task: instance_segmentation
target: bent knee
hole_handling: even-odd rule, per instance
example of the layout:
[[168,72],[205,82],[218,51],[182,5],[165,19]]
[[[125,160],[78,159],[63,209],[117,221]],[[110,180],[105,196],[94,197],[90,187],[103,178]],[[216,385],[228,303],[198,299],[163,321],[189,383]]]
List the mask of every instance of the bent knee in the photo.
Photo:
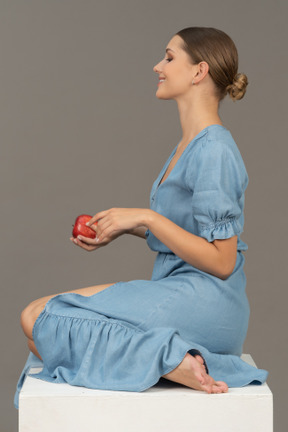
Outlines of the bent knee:
[[37,349],[33,340],[29,339],[27,339],[27,342],[29,350],[37,357],[41,360],[42,360],[42,359]]
[[41,299],[37,300],[36,300],[31,303],[22,311],[21,316],[21,325],[23,330],[26,337],[32,340],[33,339],[33,335],[32,333],[34,325],[40,313],[41,313],[45,306],[46,302],[45,302]]

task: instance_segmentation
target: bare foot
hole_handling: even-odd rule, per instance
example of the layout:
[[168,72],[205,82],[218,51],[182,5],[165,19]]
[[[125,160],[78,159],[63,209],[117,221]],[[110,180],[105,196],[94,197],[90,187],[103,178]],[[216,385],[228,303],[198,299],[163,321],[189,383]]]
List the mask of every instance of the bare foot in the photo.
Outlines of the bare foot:
[[203,359],[201,356],[197,355],[194,357],[187,353],[182,361],[174,370],[163,376],[166,379],[179,383],[196,390],[204,391],[210,394],[213,393],[224,393],[228,391],[228,387],[226,383],[221,381],[215,381],[211,376],[207,374]]

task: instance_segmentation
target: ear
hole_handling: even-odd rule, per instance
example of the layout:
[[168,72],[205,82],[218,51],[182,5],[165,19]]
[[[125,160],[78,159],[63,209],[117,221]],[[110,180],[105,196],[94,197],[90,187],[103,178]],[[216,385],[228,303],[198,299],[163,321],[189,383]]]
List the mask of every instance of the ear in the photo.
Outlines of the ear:
[[195,84],[197,84],[205,78],[209,72],[209,66],[207,62],[203,61],[199,63],[198,62],[197,67],[196,74],[194,75],[193,82]]

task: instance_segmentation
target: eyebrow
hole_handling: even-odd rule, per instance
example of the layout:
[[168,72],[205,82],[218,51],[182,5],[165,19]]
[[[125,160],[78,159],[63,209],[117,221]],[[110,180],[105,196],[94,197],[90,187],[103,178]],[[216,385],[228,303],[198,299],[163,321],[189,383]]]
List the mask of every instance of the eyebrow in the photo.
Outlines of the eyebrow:
[[165,50],[166,54],[168,51],[176,52],[174,51],[170,48],[166,48],[166,52]]

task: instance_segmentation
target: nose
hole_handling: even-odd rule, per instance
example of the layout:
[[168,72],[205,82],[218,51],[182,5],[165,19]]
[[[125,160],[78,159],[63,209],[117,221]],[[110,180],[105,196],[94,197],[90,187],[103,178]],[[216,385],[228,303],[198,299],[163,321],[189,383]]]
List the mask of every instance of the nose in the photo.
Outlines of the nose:
[[160,73],[160,69],[161,61],[153,67],[153,71],[157,73]]

